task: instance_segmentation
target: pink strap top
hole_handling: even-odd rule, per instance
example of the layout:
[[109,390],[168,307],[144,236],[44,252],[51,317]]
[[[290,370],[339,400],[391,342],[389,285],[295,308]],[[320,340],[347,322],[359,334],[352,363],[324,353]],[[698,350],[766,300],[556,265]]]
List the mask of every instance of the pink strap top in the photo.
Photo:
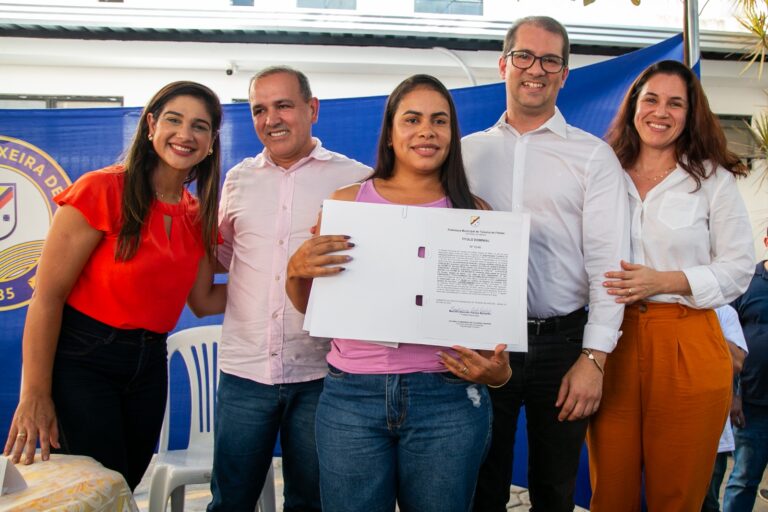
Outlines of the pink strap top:
[[[444,347],[401,343],[398,347],[391,347],[355,340],[338,338],[331,341],[331,349],[327,357],[328,363],[341,370],[349,373],[364,374],[393,374],[419,372],[442,372],[447,371],[437,355],[438,351],[451,350]],[[361,184],[355,201],[382,204],[394,204],[384,198],[376,191],[373,180],[367,180]],[[451,207],[447,196],[436,201],[414,206],[443,208]]]

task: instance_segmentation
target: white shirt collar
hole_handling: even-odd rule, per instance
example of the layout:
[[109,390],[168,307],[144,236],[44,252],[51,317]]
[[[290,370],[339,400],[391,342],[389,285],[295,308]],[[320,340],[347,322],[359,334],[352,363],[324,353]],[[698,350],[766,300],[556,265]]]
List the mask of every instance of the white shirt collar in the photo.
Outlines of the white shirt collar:
[[[564,139],[567,139],[567,124],[564,117],[557,107],[556,107],[553,115],[544,123],[538,128],[526,133],[531,133],[548,130]],[[498,128],[508,129],[519,136],[520,134],[516,129],[506,122],[506,112],[503,112],[494,127],[494,128]]]
[[[288,169],[285,171],[290,172],[295,170],[312,160],[318,160],[322,161],[331,160],[333,155],[326,149],[322,145],[321,141],[318,138],[314,137],[312,139],[315,145],[312,151],[306,156],[302,158],[295,163]],[[276,167],[280,167],[271,159],[265,147],[257,157],[255,163],[256,167],[265,167],[269,166]]]

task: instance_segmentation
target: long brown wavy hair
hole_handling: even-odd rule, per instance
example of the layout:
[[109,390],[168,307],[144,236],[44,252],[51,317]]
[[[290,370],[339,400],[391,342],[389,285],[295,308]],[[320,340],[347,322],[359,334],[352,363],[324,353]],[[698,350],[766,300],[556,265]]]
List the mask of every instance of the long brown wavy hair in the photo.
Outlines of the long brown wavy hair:
[[394,149],[388,144],[393,127],[393,118],[403,97],[415,89],[422,87],[436,91],[447,100],[450,108],[449,121],[451,130],[450,143],[448,154],[439,171],[439,176],[443,189],[450,201],[453,208],[476,209],[476,204],[473,196],[470,191],[463,164],[461,150],[460,133],[455,106],[449,91],[437,78],[424,74],[418,74],[410,77],[401,82],[389,96],[385,108],[378,145],[376,166],[371,177],[386,180],[392,177],[394,172],[395,158]]
[[179,96],[191,96],[203,101],[212,121],[213,151],[192,169],[185,181],[185,186],[195,181],[195,187],[200,206],[199,215],[202,228],[202,238],[207,256],[213,260],[218,238],[217,221],[220,181],[220,143],[218,135],[222,117],[222,107],[216,94],[204,85],[189,81],[178,81],[166,85],[151,98],[143,110],[131,144],[123,161],[125,172],[125,184],[121,200],[122,212],[122,225],[118,236],[115,259],[124,261],[133,258],[139,245],[141,230],[148,215],[154,195],[151,183],[151,177],[159,158],[149,138],[148,114],[152,113],[156,119],[166,104],[171,100]]
[[642,72],[629,89],[605,137],[607,141],[613,148],[624,169],[632,169],[636,163],[640,153],[641,141],[634,123],[634,117],[640,92],[649,79],[658,74],[679,76],[686,86],[688,101],[685,126],[675,143],[675,156],[678,163],[696,182],[696,191],[701,187],[701,181],[708,178],[715,169],[705,169],[705,164],[708,160],[721,166],[736,176],[743,176],[747,174],[747,168],[737,155],[728,149],[726,139],[717,117],[712,113],[708,101],[698,78],[687,66],[677,61],[665,60],[652,65]]

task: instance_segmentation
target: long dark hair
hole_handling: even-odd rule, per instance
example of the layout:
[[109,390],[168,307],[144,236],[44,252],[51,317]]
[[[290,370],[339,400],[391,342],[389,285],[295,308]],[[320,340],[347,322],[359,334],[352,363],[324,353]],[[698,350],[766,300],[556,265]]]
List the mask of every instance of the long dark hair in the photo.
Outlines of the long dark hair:
[[688,102],[685,126],[675,143],[675,156],[678,163],[696,182],[696,191],[701,187],[701,180],[708,178],[714,170],[707,170],[704,163],[708,160],[720,165],[736,176],[743,176],[747,174],[746,167],[735,153],[728,150],[725,136],[717,118],[712,112],[700,82],[694,73],[685,65],[677,61],[665,60],[652,65],[642,72],[629,89],[606,135],[606,139],[613,148],[624,169],[631,169],[636,163],[639,155],[641,143],[634,121],[638,98],[641,90],[648,80],[657,74],[666,74],[680,77],[686,86]]
[[179,96],[193,96],[204,103],[212,121],[213,151],[192,169],[185,181],[185,185],[194,181],[200,205],[199,214],[202,231],[202,239],[207,255],[213,259],[218,238],[217,222],[220,176],[220,144],[218,134],[222,117],[222,110],[220,102],[216,94],[206,86],[190,81],[178,81],[166,85],[153,96],[143,110],[131,144],[123,161],[125,172],[125,184],[122,196],[122,224],[118,237],[115,258],[119,260],[129,260],[134,256],[139,244],[141,231],[154,197],[151,181],[152,173],[158,163],[158,157],[149,138],[148,113],[157,118],[166,104],[171,100]]
[[374,172],[371,177],[386,180],[393,176],[395,160],[394,150],[388,143],[390,139],[393,126],[394,115],[403,97],[415,89],[422,87],[436,91],[446,99],[450,108],[450,124],[451,134],[448,154],[439,171],[439,177],[443,188],[453,208],[476,209],[475,201],[470,191],[463,164],[461,150],[460,134],[455,106],[449,91],[437,78],[424,74],[417,74],[406,79],[397,86],[387,99],[378,143],[377,156],[377,161]]

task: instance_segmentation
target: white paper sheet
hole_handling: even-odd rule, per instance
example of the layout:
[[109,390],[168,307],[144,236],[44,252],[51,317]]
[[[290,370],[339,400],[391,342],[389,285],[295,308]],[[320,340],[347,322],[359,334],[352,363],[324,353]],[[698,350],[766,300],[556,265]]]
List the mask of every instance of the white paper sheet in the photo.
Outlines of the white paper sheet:
[[446,346],[457,344],[480,349],[493,349],[497,343],[506,343],[510,351],[527,351],[526,301],[528,245],[530,219],[528,214],[519,213],[427,208],[326,200],[323,206],[322,234],[348,234],[356,246],[347,252],[354,259],[345,265],[346,271],[334,276],[314,280],[304,327],[314,336],[346,338],[380,342],[402,342]]
[[10,494],[21,491],[27,488],[26,482],[13,463],[7,457],[0,457],[0,495]]
[[[527,351],[526,284],[527,280],[528,224],[521,214],[464,210],[457,216],[453,210],[443,209],[429,211],[426,235],[426,261],[423,304],[424,336],[430,339],[445,340],[459,339],[462,344],[495,345],[502,342],[513,346],[510,350]],[[510,339],[510,335],[521,324],[526,326],[524,335]]]

